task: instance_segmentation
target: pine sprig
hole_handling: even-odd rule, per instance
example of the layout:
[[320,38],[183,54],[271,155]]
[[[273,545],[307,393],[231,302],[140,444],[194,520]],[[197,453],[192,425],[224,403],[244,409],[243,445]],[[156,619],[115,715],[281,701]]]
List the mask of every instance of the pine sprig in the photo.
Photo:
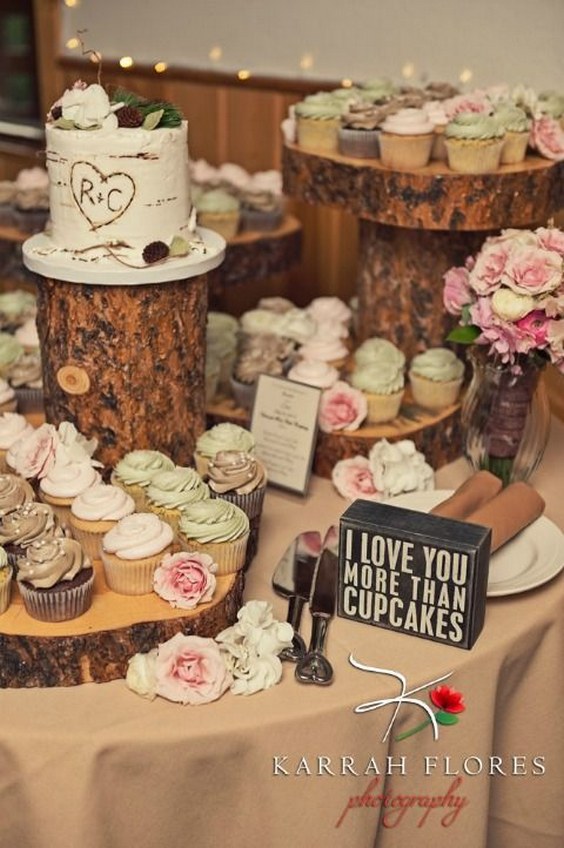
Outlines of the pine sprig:
[[112,103],[117,103],[122,102],[127,106],[136,108],[140,111],[144,119],[150,114],[157,112],[162,110],[162,115],[158,124],[158,128],[172,128],[180,126],[182,119],[182,115],[177,107],[167,101],[151,100],[147,99],[125,89],[117,88],[112,94],[111,99]]

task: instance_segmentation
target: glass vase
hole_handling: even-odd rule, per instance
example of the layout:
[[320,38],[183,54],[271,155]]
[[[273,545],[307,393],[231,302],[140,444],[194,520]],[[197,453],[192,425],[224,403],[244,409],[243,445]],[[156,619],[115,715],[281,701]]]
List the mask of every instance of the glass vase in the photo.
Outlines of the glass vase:
[[517,364],[517,368],[500,363],[488,356],[485,350],[477,348],[470,351],[473,375],[462,406],[462,421],[465,454],[475,470],[486,469],[500,478],[505,486],[514,481],[526,481],[533,473],[541,461],[548,439],[550,427],[550,411],[547,392],[542,376],[544,362],[532,357],[522,357]]

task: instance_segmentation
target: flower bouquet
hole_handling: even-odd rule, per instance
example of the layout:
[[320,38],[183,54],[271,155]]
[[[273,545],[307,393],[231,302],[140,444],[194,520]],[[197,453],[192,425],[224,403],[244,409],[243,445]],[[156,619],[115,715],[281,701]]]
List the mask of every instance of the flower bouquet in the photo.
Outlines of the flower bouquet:
[[462,419],[466,432],[466,452],[474,467],[487,469],[501,478],[505,484],[518,479],[527,479],[540,462],[548,438],[549,424],[548,400],[540,376],[547,361],[564,373],[564,233],[554,227],[539,227],[535,231],[507,229],[498,236],[488,238],[476,256],[468,258],[464,266],[449,269],[444,276],[444,303],[448,312],[459,317],[459,325],[448,336],[449,341],[475,345],[472,360],[474,375],[463,405]]

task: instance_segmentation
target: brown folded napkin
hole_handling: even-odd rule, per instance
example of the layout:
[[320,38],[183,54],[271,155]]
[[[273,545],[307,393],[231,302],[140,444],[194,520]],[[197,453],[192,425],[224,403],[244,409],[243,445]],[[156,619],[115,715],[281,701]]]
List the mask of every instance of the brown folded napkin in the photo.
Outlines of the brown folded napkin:
[[491,528],[492,536],[491,553],[497,550],[516,535],[520,531],[537,519],[544,511],[545,503],[542,497],[529,485],[523,482],[517,482],[509,485],[499,494],[466,518],[469,523],[474,523]]
[[502,487],[502,482],[498,477],[487,471],[479,471],[466,480],[450,497],[440,503],[429,512],[434,515],[453,519],[464,520],[472,513],[480,508],[499,493]]

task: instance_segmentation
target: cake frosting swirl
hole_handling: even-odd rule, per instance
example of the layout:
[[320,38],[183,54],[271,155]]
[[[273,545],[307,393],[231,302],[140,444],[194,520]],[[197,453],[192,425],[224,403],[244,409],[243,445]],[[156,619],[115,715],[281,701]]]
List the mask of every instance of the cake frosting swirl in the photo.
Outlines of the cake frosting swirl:
[[104,535],[102,545],[104,551],[126,560],[136,560],[156,555],[167,548],[173,540],[173,528],[153,513],[134,513],[123,518],[111,529]]
[[338,297],[328,296],[321,296],[313,299],[307,307],[306,311],[317,323],[337,321],[347,324],[352,319],[352,312],[349,306]]
[[183,509],[194,502],[206,499],[210,497],[209,489],[200,476],[193,468],[186,468],[180,467],[170,471],[162,471],[155,475],[147,489],[147,499],[156,506],[168,509]]
[[367,365],[373,363],[387,363],[395,365],[399,368],[403,368],[405,364],[405,355],[391,342],[386,339],[374,337],[364,341],[357,349],[354,356],[355,362],[358,366]]
[[17,581],[28,583],[35,588],[49,588],[63,581],[71,581],[78,575],[80,571],[91,567],[91,563],[84,553],[79,542],[69,538],[56,538],[33,543],[26,550],[25,557],[19,557],[17,562],[18,566]]
[[30,484],[25,480],[16,474],[0,474],[0,515],[4,515],[17,509],[26,503],[34,501],[34,492]]
[[52,508],[47,504],[36,502],[27,502],[15,510],[1,517],[0,524],[0,545],[16,543],[19,547],[26,547],[33,542],[64,535],[62,530],[57,523]]
[[410,366],[410,373],[423,377],[429,380],[440,382],[447,382],[461,379],[464,373],[464,364],[452,351],[446,348],[432,348],[424,352],[416,355],[412,360]]
[[208,480],[209,486],[215,493],[222,494],[229,492],[235,492],[240,495],[247,495],[266,483],[266,471],[262,463],[250,454],[239,451],[220,451],[210,463],[208,469]]
[[382,131],[397,135],[421,135],[433,132],[434,127],[429,119],[423,109],[415,108],[401,109],[394,114],[388,116],[382,124]]
[[459,140],[486,141],[503,137],[505,131],[495,117],[480,113],[472,112],[461,112],[453,117],[446,126],[445,131],[445,136],[450,139]]
[[196,448],[197,452],[206,457],[212,458],[219,452],[223,450],[237,450],[245,452],[253,452],[255,445],[255,441],[250,431],[229,422],[222,422],[209,429],[199,436],[196,442]]
[[32,426],[23,415],[16,413],[5,413],[0,416],[0,450],[8,450],[11,446],[32,433],[34,428]]
[[294,365],[290,370],[287,375],[289,379],[302,383],[324,389],[329,388],[335,384],[339,377],[339,372],[327,362],[304,359]]
[[195,503],[181,515],[178,526],[179,532],[188,539],[193,539],[201,543],[213,542],[218,543],[235,541],[249,532],[249,520],[246,514],[238,507],[230,502],[219,499],[213,499]]
[[172,460],[160,451],[139,449],[127,453],[116,465],[114,471],[116,478],[128,485],[148,486],[155,474],[163,470],[173,470],[175,466]]
[[117,521],[124,517],[133,513],[136,506],[132,497],[119,487],[98,482],[92,485],[74,498],[71,507],[71,513],[78,518],[87,521]]
[[366,392],[381,395],[390,395],[400,391],[404,388],[405,381],[403,371],[403,367],[399,367],[391,362],[378,362],[380,363],[361,366],[355,369],[351,376],[350,381],[352,385],[356,388]]
[[40,480],[40,491],[55,498],[72,499],[100,480],[100,475],[88,461],[82,462],[55,463],[46,475]]

